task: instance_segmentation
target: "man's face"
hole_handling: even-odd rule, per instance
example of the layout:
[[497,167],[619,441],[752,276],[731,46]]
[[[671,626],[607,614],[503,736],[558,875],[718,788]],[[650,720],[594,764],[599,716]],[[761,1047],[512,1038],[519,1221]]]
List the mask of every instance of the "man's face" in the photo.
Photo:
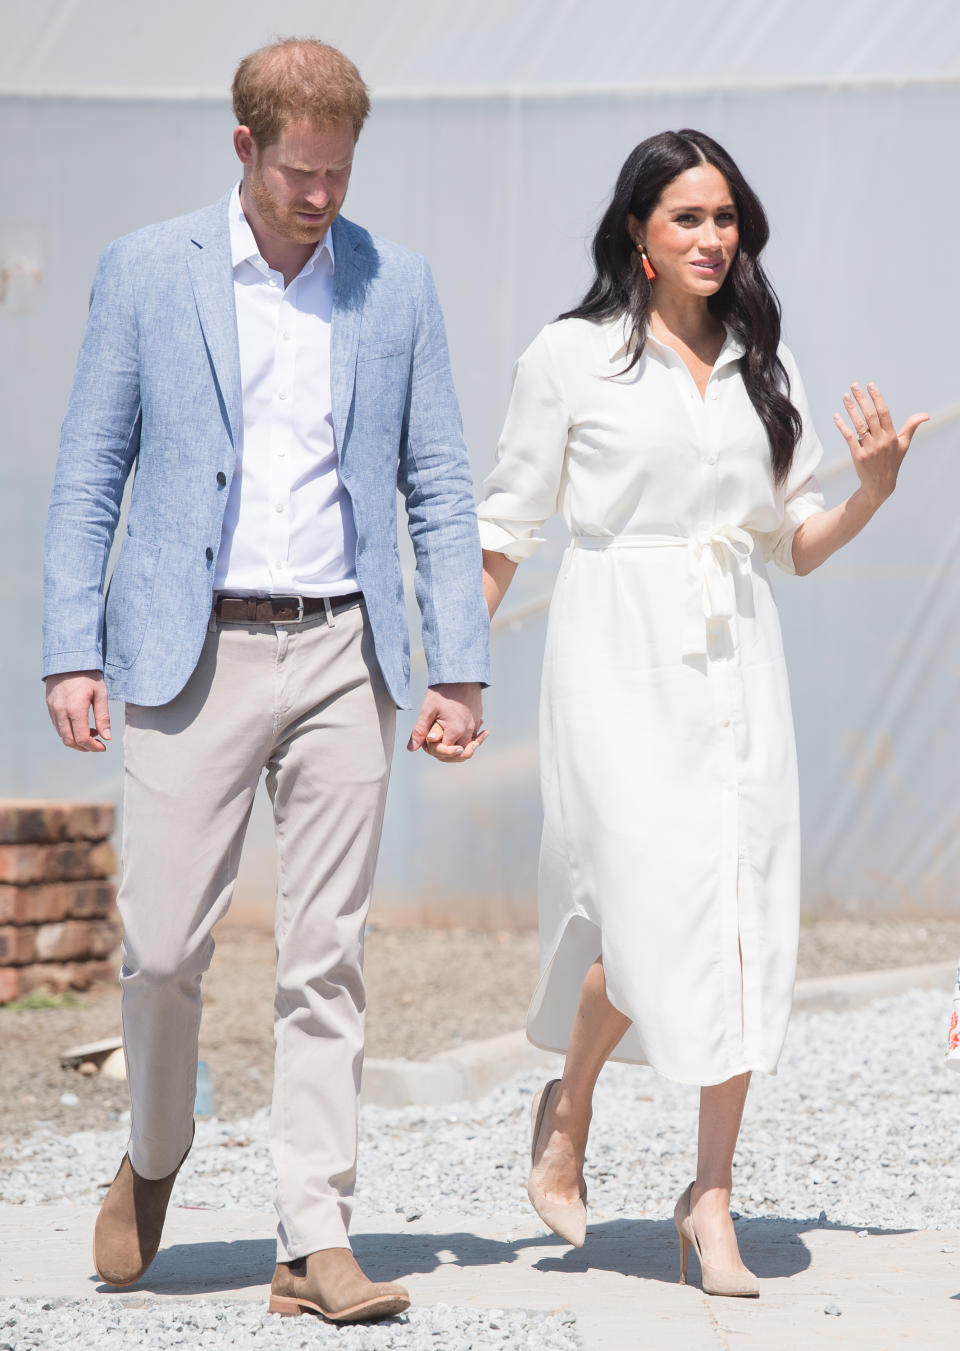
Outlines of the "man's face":
[[279,238],[306,245],[319,243],[340,211],[348,187],[355,145],[352,123],[342,122],[319,130],[306,120],[287,124],[276,142],[260,150],[246,128],[238,128],[234,138],[237,152],[245,166],[243,191],[249,205],[254,207],[263,225]]

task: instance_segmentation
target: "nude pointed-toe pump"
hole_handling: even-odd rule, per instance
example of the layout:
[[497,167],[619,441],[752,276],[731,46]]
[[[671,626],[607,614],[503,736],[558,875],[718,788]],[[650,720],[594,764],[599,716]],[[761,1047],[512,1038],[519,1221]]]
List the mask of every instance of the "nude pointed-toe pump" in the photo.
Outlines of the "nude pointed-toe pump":
[[676,1204],[674,1219],[681,1245],[681,1284],[687,1283],[687,1274],[689,1250],[692,1245],[700,1262],[701,1270],[701,1285],[704,1292],[710,1295],[751,1298],[759,1298],[759,1284],[753,1273],[745,1269],[738,1271],[726,1271],[704,1263],[692,1219],[691,1208],[691,1193],[694,1185],[692,1181]]
[[579,1200],[572,1202],[562,1203],[549,1200],[534,1180],[533,1169],[540,1133],[551,1093],[561,1080],[555,1079],[547,1083],[537,1094],[532,1105],[531,1171],[528,1180],[527,1190],[530,1201],[539,1216],[550,1229],[573,1246],[579,1248],[583,1246],[585,1240],[587,1215],[586,1206],[587,1190],[581,1176]]

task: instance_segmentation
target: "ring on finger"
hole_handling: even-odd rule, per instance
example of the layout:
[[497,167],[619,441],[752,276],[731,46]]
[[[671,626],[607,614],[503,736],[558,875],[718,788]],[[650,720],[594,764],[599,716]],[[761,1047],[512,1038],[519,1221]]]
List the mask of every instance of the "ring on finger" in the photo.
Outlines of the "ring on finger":
[[861,444],[865,436],[869,434],[869,428],[866,424],[863,428],[859,428],[855,427],[855,432],[857,436],[858,440]]

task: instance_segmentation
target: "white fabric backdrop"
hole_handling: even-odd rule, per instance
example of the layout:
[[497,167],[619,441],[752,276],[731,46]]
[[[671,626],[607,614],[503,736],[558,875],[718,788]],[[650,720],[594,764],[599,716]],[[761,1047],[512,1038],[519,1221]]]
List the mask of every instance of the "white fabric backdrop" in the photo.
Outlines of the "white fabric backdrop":
[[[624,3],[412,3],[394,6],[362,0],[346,12],[304,3],[279,3],[270,17],[279,32],[315,31],[345,47],[375,88],[374,113],[361,141],[346,214],[430,257],[446,310],[457,384],[478,482],[490,464],[515,357],[539,327],[576,300],[588,277],[587,244],[623,157],[640,138],[666,127],[699,126],[726,144],[759,192],[774,227],[767,263],[784,305],[785,334],[800,362],[830,463],[846,454],[829,418],[850,379],[877,379],[898,418],[924,408],[939,419],[918,437],[897,496],[863,537],[813,577],[778,586],[798,725],[805,838],[805,904],[960,909],[960,856],[953,827],[960,803],[954,721],[960,675],[956,503],[960,497],[956,223],[960,199],[953,141],[960,111],[960,11],[950,4],[727,4],[719,25],[712,6],[645,12]],[[45,723],[37,672],[41,524],[95,256],[111,236],[213,200],[235,179],[226,88],[237,56],[273,36],[251,3],[140,5],[40,0],[31,7],[0,5],[0,121],[5,149],[5,190],[0,201],[0,597],[7,622],[0,669],[7,728],[0,752],[0,793],[88,797],[119,792],[119,756],[68,756]],[[536,795],[536,695],[545,597],[562,543],[556,531],[551,549],[522,569],[494,641],[496,683],[487,700],[493,737],[473,766],[452,771],[399,751],[380,876],[380,904],[404,911],[501,924],[531,911],[539,811]],[[247,896],[269,891],[270,835],[260,810],[245,870]],[[851,475],[841,468],[825,482],[830,502],[851,490]]]

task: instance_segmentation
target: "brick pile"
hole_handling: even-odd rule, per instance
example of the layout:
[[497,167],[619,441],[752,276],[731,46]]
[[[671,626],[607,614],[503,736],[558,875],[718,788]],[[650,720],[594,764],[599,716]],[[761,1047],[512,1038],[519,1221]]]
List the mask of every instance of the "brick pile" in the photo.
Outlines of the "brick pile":
[[86,988],[96,982],[117,978],[119,930],[112,882],[116,861],[109,839],[114,827],[114,806],[105,803],[79,804],[0,798],[0,1004],[40,988],[55,991]]

